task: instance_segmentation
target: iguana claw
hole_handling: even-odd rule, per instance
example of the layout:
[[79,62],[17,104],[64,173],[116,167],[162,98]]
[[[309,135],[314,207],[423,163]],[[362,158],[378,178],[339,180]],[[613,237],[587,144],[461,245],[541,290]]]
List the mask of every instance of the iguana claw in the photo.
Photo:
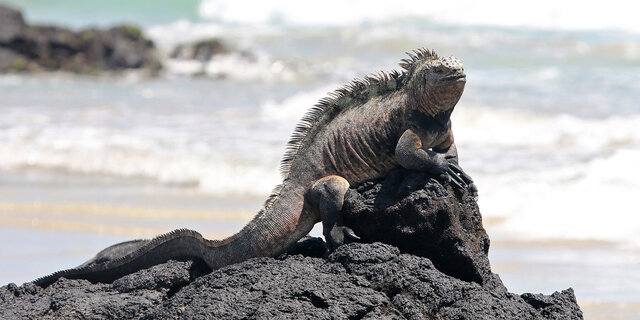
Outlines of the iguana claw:
[[477,192],[477,189],[472,178],[467,174],[463,170],[459,165],[451,163],[448,169],[448,173],[451,178],[451,180],[458,188],[463,189],[470,189],[471,192]]
[[465,189],[469,188],[472,192],[476,192],[477,190],[471,177],[463,171],[463,169],[456,163],[457,157],[454,155],[445,155],[444,157],[448,162],[446,165],[446,169],[442,170],[440,175],[440,179],[447,185],[451,184],[460,189]]
[[344,226],[339,226],[335,225],[328,234],[325,234],[326,241],[330,249],[332,250],[338,247],[343,244],[353,242],[361,240],[360,239],[351,228]]

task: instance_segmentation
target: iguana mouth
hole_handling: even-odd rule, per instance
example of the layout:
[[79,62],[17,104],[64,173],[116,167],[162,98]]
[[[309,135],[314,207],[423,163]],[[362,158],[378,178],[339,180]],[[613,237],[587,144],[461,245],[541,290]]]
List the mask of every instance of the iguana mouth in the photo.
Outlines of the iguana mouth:
[[453,82],[466,82],[466,75],[464,74],[454,74],[442,78],[441,77],[440,82],[444,82],[448,83]]

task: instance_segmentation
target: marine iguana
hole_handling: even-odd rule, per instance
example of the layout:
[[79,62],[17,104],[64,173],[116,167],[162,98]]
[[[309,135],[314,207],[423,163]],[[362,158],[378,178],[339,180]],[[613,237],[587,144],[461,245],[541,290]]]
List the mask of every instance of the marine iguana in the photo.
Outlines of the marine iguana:
[[223,240],[206,240],[197,231],[178,229],[153,239],[122,243],[103,250],[92,260],[76,268],[60,271],[33,281],[44,288],[61,277],[76,279],[86,279],[92,282],[108,282],[130,273],[173,259],[202,258],[213,270],[254,257],[279,255],[309,232],[317,222],[323,222],[323,233],[330,247],[335,247],[358,238],[351,229],[343,225],[340,214],[345,194],[349,185],[385,176],[390,170],[398,166],[415,170],[428,171],[440,177],[442,182],[462,188],[474,182],[457,164],[457,152],[452,134],[450,116],[464,89],[466,78],[462,62],[456,57],[440,57],[433,51],[422,48],[409,53],[409,58],[401,61],[402,71],[383,72],[355,80],[331,93],[309,110],[296,127],[281,163],[282,184],[276,187],[257,215],[239,232]]

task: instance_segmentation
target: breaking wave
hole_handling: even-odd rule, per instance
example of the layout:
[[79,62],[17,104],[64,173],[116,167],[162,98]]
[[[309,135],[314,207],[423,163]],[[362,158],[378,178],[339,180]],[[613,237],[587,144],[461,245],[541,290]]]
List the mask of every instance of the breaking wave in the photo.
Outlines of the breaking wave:
[[[172,81],[150,87],[148,83],[127,85],[127,89],[107,87],[102,89],[106,94],[116,90],[128,100],[139,101],[134,105],[110,106],[93,101],[89,105],[57,107],[56,103],[46,106],[4,107],[5,118],[0,119],[0,171],[44,170],[58,174],[74,173],[148,179],[167,185],[194,189],[216,196],[265,197],[280,180],[278,165],[286,143],[298,120],[306,110],[338,85],[316,86],[278,99],[271,93],[270,98],[252,99],[248,106],[233,107],[223,87],[213,96],[228,100],[221,107],[165,106],[163,92],[176,84]],[[487,225],[495,239],[503,235],[510,238],[541,239],[579,239],[613,241],[640,246],[640,218],[634,214],[635,198],[640,192],[640,183],[637,165],[640,161],[640,113],[591,118],[559,113],[541,113],[528,110],[482,106],[461,101],[453,115],[453,125],[462,165],[475,179],[480,191],[480,205],[485,218],[502,223]],[[40,88],[44,99],[50,102],[63,101],[67,104],[76,101],[66,96],[58,97],[52,92],[65,92],[78,84],[72,80],[61,89],[43,87],[41,81],[12,76],[0,79],[4,85],[29,90],[32,86]],[[189,94],[222,86],[197,82],[191,82]],[[549,70],[541,77],[553,77],[554,70]],[[16,98],[6,94],[8,104]],[[263,90],[254,88],[253,96]]]
[[[639,32],[640,27],[636,22],[636,9],[629,1],[615,0],[604,2],[587,2],[576,0],[558,2],[553,0],[531,1],[523,3],[504,0],[495,0],[479,2],[468,0],[442,1],[438,2],[414,0],[406,0],[398,2],[356,0],[342,1],[334,0],[308,3],[291,0],[270,0],[257,3],[249,0],[203,0],[199,7],[199,12],[202,17],[219,23],[234,24],[301,26],[337,26],[371,24],[390,21],[398,19],[420,18],[435,22],[457,25],[475,25],[563,30],[593,30],[612,29]],[[249,6],[253,10],[245,10]]]
[[501,223],[488,226],[494,238],[503,236],[512,239],[576,239],[620,242],[640,247],[640,218],[635,213],[635,195],[640,194],[640,171],[636,168],[640,160],[640,115],[626,117],[614,116],[602,119],[588,119],[567,115],[537,115],[530,112],[520,112],[487,108],[466,108],[462,105],[454,115],[454,127],[462,165],[475,179],[480,191],[479,204],[485,217]]

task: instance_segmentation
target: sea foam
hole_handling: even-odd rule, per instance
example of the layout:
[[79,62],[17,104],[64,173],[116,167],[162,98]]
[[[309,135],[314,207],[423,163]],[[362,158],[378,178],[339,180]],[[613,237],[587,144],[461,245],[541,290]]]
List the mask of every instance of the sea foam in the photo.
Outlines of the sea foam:
[[[589,119],[568,115],[541,115],[530,112],[469,105],[462,103],[454,113],[453,124],[462,167],[476,179],[480,192],[480,203],[484,216],[491,218],[505,218],[499,230],[527,237],[576,238],[625,241],[636,239],[640,228],[640,220],[633,215],[635,195],[640,194],[637,165],[640,161],[640,116]],[[280,101],[265,101],[245,129],[232,119],[234,130],[222,123],[216,125],[221,132],[211,132],[223,140],[202,139],[200,129],[193,132],[189,125],[196,119],[189,116],[172,117],[175,124],[170,135],[164,129],[151,125],[130,130],[102,127],[86,124],[69,126],[52,121],[47,115],[17,110],[11,117],[24,123],[0,129],[0,147],[4,155],[0,160],[1,170],[38,169],[152,179],[165,184],[195,187],[203,192],[221,196],[232,195],[266,196],[279,181],[278,163],[289,135],[301,115],[333,86],[327,86],[297,94]]]
[[613,241],[637,246],[640,238],[640,220],[634,198],[640,191],[640,171],[636,168],[640,160],[640,115],[626,117],[614,116],[602,119],[590,119],[567,115],[543,115],[525,111],[503,110],[484,107],[467,107],[461,104],[453,116],[454,130],[463,168],[475,178],[480,192],[479,203],[486,218],[504,218],[501,224],[488,226],[496,237],[505,236],[511,239],[572,239]]
[[[289,0],[282,1],[268,0],[257,3],[249,0],[206,0],[201,3],[199,10],[201,16],[214,21],[232,24],[269,24],[299,26],[339,26],[383,22],[397,19],[422,18],[441,23],[456,25],[475,25],[563,30],[594,30],[613,29],[640,32],[640,26],[636,22],[637,5],[629,1],[615,0],[604,2],[586,2],[577,0],[563,1],[544,0],[533,2],[516,2],[505,0],[493,0],[480,2],[468,0],[429,2],[417,0],[406,0],[398,2],[355,0],[344,1],[332,0],[312,3]],[[248,12],[247,7],[253,8]]]

